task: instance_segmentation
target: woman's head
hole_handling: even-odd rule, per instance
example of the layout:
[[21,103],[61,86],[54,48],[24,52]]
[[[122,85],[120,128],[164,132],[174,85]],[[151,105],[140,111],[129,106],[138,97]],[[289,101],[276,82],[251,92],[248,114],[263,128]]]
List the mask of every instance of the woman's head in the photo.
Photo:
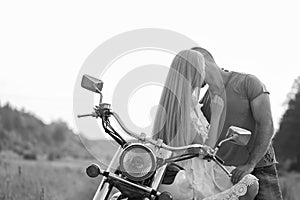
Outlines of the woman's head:
[[173,60],[162,92],[154,123],[153,132],[154,138],[158,139],[158,138],[162,139],[166,143],[175,146],[180,146],[190,144],[193,140],[190,134],[190,114],[192,102],[192,94],[196,88],[200,88],[205,78],[205,63],[202,54],[193,50],[185,50],[178,53]]
[[201,85],[205,77],[205,71],[204,69],[205,65],[205,61],[203,56],[201,53],[194,50],[183,50],[176,55],[170,67],[169,77],[170,76],[175,75],[171,73],[179,73],[176,75],[183,76],[182,78],[186,78],[185,79],[193,89],[197,87],[201,87]]

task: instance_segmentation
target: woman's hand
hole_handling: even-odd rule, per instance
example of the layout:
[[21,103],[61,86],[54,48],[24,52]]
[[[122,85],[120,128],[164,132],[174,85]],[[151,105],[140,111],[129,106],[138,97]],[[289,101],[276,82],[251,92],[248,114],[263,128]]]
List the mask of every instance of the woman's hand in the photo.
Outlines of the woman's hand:
[[211,113],[214,114],[220,115],[222,113],[224,106],[224,102],[222,98],[218,95],[215,95],[212,100],[211,103]]
[[203,145],[202,150],[205,154],[206,155],[213,155],[214,151],[213,148],[207,145]]

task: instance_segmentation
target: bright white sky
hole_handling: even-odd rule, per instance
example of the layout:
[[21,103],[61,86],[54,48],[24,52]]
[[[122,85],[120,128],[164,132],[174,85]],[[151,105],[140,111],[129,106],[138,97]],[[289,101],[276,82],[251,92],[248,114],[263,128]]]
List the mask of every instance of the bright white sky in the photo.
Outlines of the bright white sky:
[[[260,78],[265,84],[271,93],[271,100],[275,125],[277,128],[279,120],[284,111],[283,104],[292,86],[294,79],[300,76],[300,29],[299,25],[300,13],[297,1],[233,1],[146,1],[79,1],[10,1],[0,1],[0,100],[2,105],[8,101],[16,107],[25,109],[40,117],[46,122],[61,118],[74,127],[72,108],[74,84],[81,66],[90,53],[103,42],[120,33],[140,28],[159,28],[172,30],[180,33],[192,39],[202,46],[211,51],[219,66],[232,70],[251,73]],[[149,113],[153,103],[158,101],[158,96],[150,99],[147,106],[143,103],[138,104],[149,89],[159,96],[159,88],[151,87],[146,87],[131,99],[136,102],[134,111],[129,104],[129,112],[131,116],[137,116],[136,121],[142,126],[146,126],[150,118],[145,118],[141,110]],[[144,64],[156,63],[168,65],[172,58],[167,56],[159,59],[162,55],[149,55],[148,59]],[[135,59],[130,60],[141,64],[137,54]],[[120,62],[128,63],[128,58]],[[110,84],[104,80],[105,86]]]

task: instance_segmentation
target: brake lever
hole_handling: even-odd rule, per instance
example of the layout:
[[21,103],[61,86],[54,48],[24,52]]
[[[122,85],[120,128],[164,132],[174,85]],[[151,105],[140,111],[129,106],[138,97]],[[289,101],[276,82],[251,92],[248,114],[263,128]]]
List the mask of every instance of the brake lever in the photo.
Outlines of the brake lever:
[[225,161],[224,163],[224,160],[221,160],[223,159],[216,155],[214,156],[210,155],[206,155],[202,158],[209,161],[216,159],[214,160],[217,160],[220,164],[224,165]]
[[221,163],[223,166],[224,164],[225,163],[223,159],[216,155],[213,157],[215,157],[217,161]]
[[230,178],[232,175],[230,171],[226,169],[226,167],[221,163],[219,161],[215,155],[212,159],[213,161],[214,159],[214,163],[215,161]]
[[207,152],[206,151],[207,155],[205,155],[203,159],[205,159],[209,161],[213,160],[215,163],[219,165],[219,168],[220,166],[222,170],[230,177],[232,176],[231,172],[228,170],[227,169],[224,165],[225,162],[217,155],[216,156],[216,151],[212,152]]

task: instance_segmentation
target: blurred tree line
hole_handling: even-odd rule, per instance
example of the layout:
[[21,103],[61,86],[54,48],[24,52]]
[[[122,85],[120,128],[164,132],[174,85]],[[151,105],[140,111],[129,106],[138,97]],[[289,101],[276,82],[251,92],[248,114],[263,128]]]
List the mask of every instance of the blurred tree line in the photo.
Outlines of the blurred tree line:
[[28,159],[35,159],[39,156],[46,156],[50,160],[51,160],[67,156],[89,158],[90,156],[83,146],[78,135],[74,134],[72,130],[68,127],[66,123],[60,120],[47,124],[42,121],[32,114],[25,111],[24,109],[20,110],[15,109],[7,103],[6,105],[2,106],[0,104],[0,150],[11,150]]
[[291,91],[288,96],[286,103],[287,108],[284,114],[281,119],[279,128],[277,132],[274,140],[274,144],[276,152],[276,155],[282,169],[290,171],[294,170],[296,171],[300,171],[300,76],[294,82]]

